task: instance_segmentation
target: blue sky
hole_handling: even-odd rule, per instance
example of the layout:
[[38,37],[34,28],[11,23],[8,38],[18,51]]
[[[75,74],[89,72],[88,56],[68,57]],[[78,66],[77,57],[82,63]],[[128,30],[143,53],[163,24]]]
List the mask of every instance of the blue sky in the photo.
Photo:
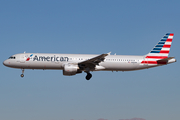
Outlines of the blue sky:
[[[180,34],[180,19],[179,15],[180,9],[179,7],[180,3],[178,0],[174,1],[163,0],[155,1],[154,0],[148,1],[141,0],[135,1],[130,0],[124,1],[90,0],[92,1],[82,0],[75,1],[41,0],[36,1],[18,0],[15,1],[9,0],[0,2],[0,45],[1,49],[0,54],[0,61],[2,62],[10,56],[17,53],[29,52],[42,53],[58,53],[91,54],[99,54],[111,52],[120,55],[143,55],[148,53],[166,33],[170,32],[175,33],[170,53],[170,56],[175,56],[177,61],[180,59],[179,54],[179,42],[178,37]],[[148,120],[176,120],[180,119],[179,113],[180,111],[180,94],[179,96],[180,87],[179,62],[172,64],[146,70],[127,72],[93,72],[93,78],[89,81],[85,81],[85,73],[70,77],[63,76],[61,70],[25,70],[25,77],[20,79],[21,70],[17,69],[8,68],[1,64],[0,89],[0,119],[5,120],[68,120],[72,119],[77,120],[96,120],[100,118],[111,120],[138,118],[142,118]]]

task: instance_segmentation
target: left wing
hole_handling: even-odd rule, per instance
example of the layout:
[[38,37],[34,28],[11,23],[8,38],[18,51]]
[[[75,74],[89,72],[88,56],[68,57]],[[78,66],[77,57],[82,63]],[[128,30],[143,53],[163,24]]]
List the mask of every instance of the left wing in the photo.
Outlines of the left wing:
[[111,53],[106,53],[108,54],[102,54],[93,58],[83,61],[79,63],[78,64],[78,65],[81,70],[85,70],[87,68],[91,69],[89,70],[94,70],[96,65],[99,65],[99,63],[104,61],[105,57]]

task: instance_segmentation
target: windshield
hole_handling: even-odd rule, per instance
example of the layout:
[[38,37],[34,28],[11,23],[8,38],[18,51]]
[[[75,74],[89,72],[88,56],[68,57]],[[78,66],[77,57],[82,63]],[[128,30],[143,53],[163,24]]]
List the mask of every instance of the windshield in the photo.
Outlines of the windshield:
[[7,59],[15,59],[15,56],[12,56]]

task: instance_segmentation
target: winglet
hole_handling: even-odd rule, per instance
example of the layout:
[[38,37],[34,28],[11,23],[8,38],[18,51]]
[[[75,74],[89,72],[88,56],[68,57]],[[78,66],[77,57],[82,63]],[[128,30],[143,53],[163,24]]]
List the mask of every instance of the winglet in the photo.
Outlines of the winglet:
[[110,52],[106,54],[110,55],[112,53]]

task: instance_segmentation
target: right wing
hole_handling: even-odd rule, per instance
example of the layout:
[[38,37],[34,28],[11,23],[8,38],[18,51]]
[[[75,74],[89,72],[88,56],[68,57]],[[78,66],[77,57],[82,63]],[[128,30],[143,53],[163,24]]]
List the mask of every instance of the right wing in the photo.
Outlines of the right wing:
[[78,65],[81,70],[85,70],[87,68],[91,69],[89,70],[94,70],[96,65],[99,65],[99,63],[104,61],[105,57],[109,55],[111,53],[106,53],[108,54],[102,54],[93,58],[83,61],[79,63],[78,64]]

